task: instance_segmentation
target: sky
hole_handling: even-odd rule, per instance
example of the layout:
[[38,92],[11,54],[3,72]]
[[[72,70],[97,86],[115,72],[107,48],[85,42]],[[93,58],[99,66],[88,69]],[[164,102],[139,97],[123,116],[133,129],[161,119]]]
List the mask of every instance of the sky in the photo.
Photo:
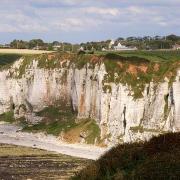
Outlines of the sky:
[[77,43],[91,41],[97,41],[109,39],[115,39],[119,37],[140,36],[152,35],[150,36],[160,35],[175,34],[180,35],[180,0],[0,0],[0,43],[8,43],[14,39],[19,39],[28,40],[36,38],[40,38],[47,42],[58,41]]

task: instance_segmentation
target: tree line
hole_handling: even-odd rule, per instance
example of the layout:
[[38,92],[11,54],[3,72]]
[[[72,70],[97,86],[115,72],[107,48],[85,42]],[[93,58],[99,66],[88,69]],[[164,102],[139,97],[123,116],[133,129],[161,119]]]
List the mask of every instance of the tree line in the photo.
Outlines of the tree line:
[[[96,42],[96,41],[89,42],[77,44],[73,44],[65,42],[54,41],[49,43],[45,42],[41,39],[33,39],[29,41],[18,40],[14,39],[10,44],[10,48],[19,49],[34,49],[47,50],[68,51],[76,52],[77,51],[82,47],[86,50],[92,51],[101,51],[103,48],[108,50],[109,44],[111,41],[110,39],[108,40]],[[117,45],[119,42],[124,45],[128,47],[136,47],[141,50],[146,50],[150,49],[154,50],[159,49],[170,49],[174,46],[172,45],[179,44],[180,46],[180,36],[179,36],[173,34],[166,36],[158,36],[150,37],[152,36],[137,37],[133,36],[125,38],[121,37],[119,37],[115,40],[115,44],[113,45]]]

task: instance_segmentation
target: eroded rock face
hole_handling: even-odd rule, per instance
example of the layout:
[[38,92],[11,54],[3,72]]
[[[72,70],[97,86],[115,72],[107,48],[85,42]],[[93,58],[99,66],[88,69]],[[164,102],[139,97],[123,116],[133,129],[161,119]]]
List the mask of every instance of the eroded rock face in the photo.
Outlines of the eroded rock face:
[[18,74],[18,69],[24,59],[20,59],[9,69],[0,72],[0,112],[1,114],[8,111],[13,108],[15,113],[15,117],[18,118],[25,115],[29,121],[38,120],[33,116],[33,112],[40,111],[45,107],[57,103],[61,103],[72,104],[74,110],[78,112],[78,118],[92,118],[96,120],[101,130],[101,138],[104,139],[107,144],[112,144],[120,142],[126,142],[144,140],[148,139],[154,135],[168,131],[180,131],[180,71],[178,71],[175,81],[170,86],[167,78],[160,83],[156,84],[152,82],[146,86],[143,92],[143,97],[136,99],[132,96],[132,92],[128,86],[120,83],[109,83],[108,86],[112,88],[103,90],[104,84],[103,79],[107,73],[103,63],[92,68],[87,64],[84,68],[78,69],[73,64],[69,67],[50,69],[39,68],[36,60],[27,68],[22,78],[17,78]]

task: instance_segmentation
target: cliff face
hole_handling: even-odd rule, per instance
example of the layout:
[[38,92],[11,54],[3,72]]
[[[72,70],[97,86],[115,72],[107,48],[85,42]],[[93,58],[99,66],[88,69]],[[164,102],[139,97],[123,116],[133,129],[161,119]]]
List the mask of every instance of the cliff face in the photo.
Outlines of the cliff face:
[[[35,59],[25,66],[23,64],[26,59],[20,59],[19,61],[15,62],[13,66],[0,72],[0,114],[12,110],[13,108],[16,118],[25,116],[28,121],[40,121],[41,117],[36,117],[34,113],[39,111],[48,106],[57,103],[62,103],[72,105],[74,110],[78,112],[78,118],[91,118],[96,120],[101,130],[101,138],[108,144],[112,144],[120,142],[126,142],[144,140],[148,139],[154,135],[169,131],[180,131],[180,70],[178,70],[174,80],[170,83],[168,77],[164,77],[158,84],[153,81],[145,84],[142,92],[142,96],[138,98],[134,98],[132,89],[127,83],[115,82],[105,82],[105,78],[108,74],[104,62],[97,64],[93,67],[88,63],[81,68],[77,68],[76,64],[70,63],[67,59],[65,62],[61,62],[59,67],[51,68],[43,68],[39,66],[39,62]],[[23,74],[22,74],[22,67],[26,68]]]

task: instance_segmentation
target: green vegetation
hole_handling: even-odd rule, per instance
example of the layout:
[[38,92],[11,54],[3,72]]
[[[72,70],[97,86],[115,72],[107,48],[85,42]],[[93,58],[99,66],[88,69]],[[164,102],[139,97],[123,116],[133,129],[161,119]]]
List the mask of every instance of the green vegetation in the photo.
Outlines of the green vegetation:
[[139,179],[143,180],[150,179],[148,180],[171,179],[178,179],[180,176],[179,166],[180,162],[180,133],[167,133],[169,134],[161,135],[158,137],[153,137],[150,141],[143,143],[134,143],[130,144],[126,143],[113,148],[98,160],[92,163],[76,175],[73,179],[84,180],[84,179],[89,180],[101,180],[120,179],[124,180],[129,179]]
[[94,144],[97,139],[97,144],[99,140],[100,142],[100,129],[96,122],[94,121],[96,120],[90,120],[88,123],[87,129],[85,129],[88,133],[87,137],[85,139],[87,144]]
[[138,133],[150,132],[163,133],[167,133],[167,132],[160,130],[162,129],[157,130],[159,129],[153,129],[145,128],[141,125],[137,126],[130,127],[130,130],[134,132],[132,133],[136,133],[140,132]]
[[[137,37],[133,36],[125,38],[121,37],[117,38],[111,48],[113,49],[113,47],[118,45],[118,43],[120,43],[128,47],[137,47],[138,50],[155,50],[162,49],[160,50],[166,49],[170,49],[176,44],[180,44],[180,36],[178,36],[171,34],[172,35],[165,36],[161,36],[149,37],[151,36]],[[81,46],[86,50],[91,50],[102,51],[102,48],[104,48],[107,50],[109,49],[109,45],[111,41],[112,40],[105,40],[107,41],[93,42],[81,43],[80,46]]]
[[153,81],[158,84],[160,82],[164,81],[164,77],[168,77],[170,81],[170,83],[172,83],[176,75],[177,69],[179,66],[180,55],[180,51],[171,51],[173,52],[168,51],[163,53],[163,52],[154,51],[152,52],[144,52],[139,51],[135,52],[130,52],[112,53],[108,53],[100,56],[104,57],[104,62],[106,69],[108,73],[104,79],[103,83],[106,87],[106,83],[115,82],[115,83],[119,83],[119,82],[125,85],[128,85],[131,90],[134,94],[130,94],[134,97],[134,99],[140,98],[143,96],[142,93],[144,91],[145,85],[151,83],[149,82]]
[[47,107],[41,111],[36,113],[36,115],[44,118],[43,121],[37,124],[33,125],[28,125],[24,126],[23,131],[41,132],[43,131],[49,134],[54,134],[52,135],[58,136],[62,130],[66,131],[72,127],[75,126],[75,114],[69,109],[63,109],[59,107],[55,107],[51,106],[49,107]]
[[89,61],[90,63],[90,57],[92,56],[88,55],[86,55],[80,54],[82,55],[78,55],[77,58],[76,62],[76,66],[78,69],[82,69]]
[[112,92],[112,88],[111,85],[104,85],[103,88],[103,92],[108,93],[106,92],[111,93]]
[[67,141],[72,142],[78,142],[79,139],[82,133],[85,133],[85,139],[86,143],[90,144],[94,144],[95,140],[99,140],[100,138],[100,131],[99,127],[96,123],[95,120],[89,119],[83,119],[82,118],[80,122],[75,122],[76,116],[76,114],[72,112],[70,108],[68,107],[58,107],[50,106],[45,108],[41,111],[36,113],[36,115],[43,118],[42,122],[39,123],[34,125],[28,124],[23,121],[25,120],[19,120],[23,126],[23,131],[34,132],[46,132],[47,134],[51,134],[57,136],[59,136],[62,132],[64,133],[64,137]]
[[4,179],[8,180],[13,179],[35,179],[39,180],[56,179],[68,179],[72,176],[74,176],[76,172],[89,164],[90,160],[73,157],[61,154],[38,149],[34,146],[33,148],[3,144],[0,144],[0,179]]
[[11,66],[13,62],[14,62],[21,57],[20,55],[16,54],[0,54],[0,69],[5,68],[6,66],[6,68],[10,66],[10,64]]
[[81,137],[82,138],[83,138],[87,144],[98,144],[100,141],[100,129],[95,120],[91,119],[81,119],[80,122],[76,123],[71,129],[67,131],[65,135],[65,139],[70,142],[79,142]]
[[[25,72],[27,67],[31,66],[32,60],[35,59],[38,61],[38,67],[41,68],[51,69],[58,68],[68,68],[72,65],[75,65],[76,68],[81,69],[88,64],[88,68],[94,68],[96,64],[101,65],[99,64],[104,63],[108,74],[105,76],[103,81],[104,85],[103,89],[105,93],[106,91],[111,92],[111,86],[109,83],[113,82],[117,83],[121,83],[128,86],[131,91],[130,95],[137,99],[143,97],[143,92],[146,85],[153,81],[157,84],[163,81],[166,76],[169,80],[169,85],[171,85],[176,75],[177,69],[180,65],[180,51],[136,51],[132,52],[131,51],[127,52],[99,53],[95,55],[89,54],[83,54],[63,53],[65,52],[49,54],[33,55],[28,55],[24,56],[24,60],[21,65],[19,69],[15,70],[18,72],[17,78],[21,78]],[[66,82],[67,72],[64,72],[64,76],[62,78],[62,82]]]
[[0,115],[0,121],[3,121],[11,123],[15,122],[14,115],[13,111],[9,111],[9,112],[4,113]]
[[18,78],[22,78],[22,77],[25,73],[25,72],[28,67],[28,64],[29,66],[32,62],[34,56],[35,58],[35,55],[27,55],[22,57],[24,58],[24,59],[19,68],[19,69],[16,70],[19,72],[19,73],[17,77]]
[[135,56],[135,60],[137,58],[142,58],[148,61],[158,62],[163,61],[173,61],[180,60],[180,51],[167,50],[155,51],[143,51],[137,50],[139,51],[127,51],[111,52],[97,52],[97,55],[104,55],[108,58],[113,59],[118,58],[118,56],[125,57],[133,57],[132,60]]
[[[16,39],[11,42],[9,46],[12,48],[17,49],[35,49],[48,50],[52,50],[64,52],[78,52],[81,46],[87,52],[102,51],[102,49],[107,49],[108,51],[111,40],[107,40],[95,42],[95,41],[80,43],[82,44],[73,44],[66,42],[60,42],[56,41],[48,43],[43,41],[42,39],[33,39],[29,41],[17,40]],[[124,45],[128,47],[136,47],[140,50],[145,50],[170,49],[176,44],[180,44],[180,36],[179,36],[172,34],[171,35],[165,36],[156,36],[152,37],[148,36],[140,37],[135,37],[133,36],[125,38],[121,37],[117,38],[112,46],[112,47],[117,46],[119,42]],[[3,46],[0,47],[3,48]]]

